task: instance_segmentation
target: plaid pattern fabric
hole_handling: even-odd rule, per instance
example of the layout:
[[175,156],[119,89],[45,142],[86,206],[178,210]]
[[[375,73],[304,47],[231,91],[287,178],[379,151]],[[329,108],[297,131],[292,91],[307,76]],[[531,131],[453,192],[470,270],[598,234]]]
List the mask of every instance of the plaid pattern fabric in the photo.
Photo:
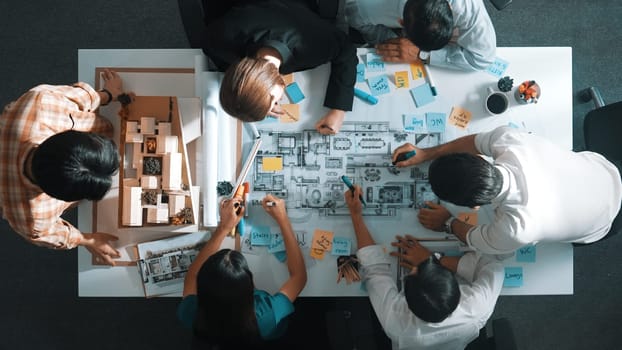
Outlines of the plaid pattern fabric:
[[100,104],[99,94],[90,86],[84,83],[78,83],[73,86],[40,85],[32,89],[13,102],[6,106],[0,118],[0,204],[3,216],[15,231],[33,244],[56,249],[71,249],[80,244],[82,237],[80,231],[59,217],[65,210],[78,203],[58,200],[47,195],[24,175],[24,163],[30,151],[54,134],[72,129],[78,131],[98,133],[108,137],[112,136],[112,126],[109,121],[95,113]]

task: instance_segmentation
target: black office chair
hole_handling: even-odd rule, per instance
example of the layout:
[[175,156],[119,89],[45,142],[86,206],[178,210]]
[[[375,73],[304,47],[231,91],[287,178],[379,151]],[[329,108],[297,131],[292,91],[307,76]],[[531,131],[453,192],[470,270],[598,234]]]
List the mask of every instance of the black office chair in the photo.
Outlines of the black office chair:
[[595,108],[587,114],[584,120],[583,129],[586,150],[600,153],[620,169],[622,164],[622,101],[607,105],[604,102],[599,90],[595,87],[591,87],[580,92],[578,97],[584,102],[594,101]]
[[485,327],[480,330],[479,336],[466,347],[465,350],[517,350],[517,347],[513,330],[508,319],[504,318],[500,318],[492,321],[492,335],[488,335]]

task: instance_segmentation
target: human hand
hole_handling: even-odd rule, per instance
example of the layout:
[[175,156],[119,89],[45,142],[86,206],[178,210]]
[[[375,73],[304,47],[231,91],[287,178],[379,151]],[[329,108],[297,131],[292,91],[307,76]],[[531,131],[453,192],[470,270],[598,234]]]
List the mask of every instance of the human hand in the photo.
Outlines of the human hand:
[[113,258],[120,258],[120,253],[110,245],[109,241],[117,241],[119,237],[106,233],[97,232],[95,233],[82,233],[83,237],[81,245],[85,246],[88,251],[94,256],[97,262],[103,262],[109,265],[114,266]]
[[384,61],[388,62],[411,63],[419,61],[419,51],[421,50],[408,39],[403,37],[395,38],[389,39],[382,43],[376,45],[376,53],[381,56]]
[[107,68],[101,73],[102,78],[104,81],[103,88],[107,90],[111,93],[112,97],[112,101],[118,101],[118,96],[123,94],[123,86],[122,79],[117,72],[116,72]]
[[277,103],[275,103],[272,108],[268,113],[269,115],[279,119],[289,117],[284,109]]
[[[413,145],[409,143],[405,143],[405,144],[395,149],[392,155],[392,161],[396,167],[405,167],[415,165],[421,163],[425,160],[425,150],[418,148]],[[415,155],[405,160],[397,162],[397,160],[400,154],[405,154],[412,151],[416,151]]]
[[426,260],[431,256],[431,252],[417,241],[413,236],[407,235],[404,237],[398,235],[396,238],[396,242],[392,242],[391,245],[398,248],[398,251],[389,253],[393,256],[400,258],[400,265],[411,270]]
[[419,211],[418,218],[421,224],[426,228],[436,231],[444,231],[444,225],[447,220],[451,217],[451,213],[443,206],[429,201],[424,202],[429,208],[421,208]]
[[[285,204],[285,201],[270,194],[267,194],[262,201],[262,206],[267,213],[274,218],[277,223],[279,224],[288,220]],[[270,202],[275,203],[269,207],[268,203]]]
[[345,111],[340,110],[336,109],[331,109],[328,113],[315,124],[316,129],[320,134],[329,135],[338,133],[343,123],[345,116]]
[[350,211],[351,215],[362,215],[362,204],[359,198],[362,194],[361,186],[354,185],[354,191],[349,190],[344,193],[344,199]]
[[245,209],[242,205],[242,198],[233,198],[231,199],[226,199],[221,202],[220,210],[219,212],[220,218],[220,222],[218,226],[226,232],[231,231],[238,223],[243,216]]

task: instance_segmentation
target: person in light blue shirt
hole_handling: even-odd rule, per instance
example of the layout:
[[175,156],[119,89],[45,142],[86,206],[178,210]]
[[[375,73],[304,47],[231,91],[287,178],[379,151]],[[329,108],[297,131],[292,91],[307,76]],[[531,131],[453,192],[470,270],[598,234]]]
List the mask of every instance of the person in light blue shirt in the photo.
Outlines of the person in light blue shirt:
[[[293,302],[305,286],[307,277],[303,258],[286,212],[284,201],[269,195],[262,200],[262,205],[268,214],[273,217],[280,227],[287,255],[287,264],[290,277],[275,295],[255,288],[252,274],[245,258],[240,252],[228,249],[220,249],[223,239],[237,224],[244,214],[244,210],[239,199],[232,199],[223,202],[220,209],[221,221],[210,238],[191,265],[185,277],[183,297],[177,311],[178,318],[185,327],[193,329],[194,342],[208,348],[221,349],[246,349],[261,346],[264,341],[276,339],[284,334],[287,326],[287,317],[294,312]],[[268,206],[267,202],[274,202],[273,206]]]
[[[376,45],[377,52],[388,62],[417,62],[422,56],[432,65],[468,70],[484,70],[494,61],[496,50],[496,36],[493,25],[482,0],[346,0],[345,10],[346,18],[350,26],[358,30],[369,44]],[[405,37],[399,37],[395,29],[400,28]]]

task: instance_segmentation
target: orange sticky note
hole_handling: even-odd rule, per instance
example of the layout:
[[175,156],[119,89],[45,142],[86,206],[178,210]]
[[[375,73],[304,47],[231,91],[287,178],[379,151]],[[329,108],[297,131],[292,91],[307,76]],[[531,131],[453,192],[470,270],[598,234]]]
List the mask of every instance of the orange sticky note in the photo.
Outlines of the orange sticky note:
[[406,71],[398,71],[400,72],[395,72],[395,82],[396,88],[407,88],[409,87],[409,83],[408,72]]
[[477,225],[478,219],[478,217],[477,212],[461,212],[463,213],[458,213],[457,218],[459,220],[465,223],[472,225]]
[[262,170],[265,171],[281,171],[283,168],[283,162],[282,157],[263,157],[262,160]]
[[324,253],[327,253],[322,249],[315,249],[311,248],[309,251],[309,255],[314,259],[320,260],[324,259]]
[[413,80],[420,79],[425,77],[425,73],[423,68],[423,64],[420,60],[418,62],[410,64],[410,68],[413,79]]
[[281,123],[290,123],[297,122],[300,118],[300,112],[299,105],[297,104],[282,104],[281,106],[285,112],[286,115],[280,118]]
[[448,119],[448,123],[464,130],[469,123],[472,117],[472,113],[462,107],[454,106],[450,115]]
[[285,83],[285,86],[287,86],[292,83],[294,82],[294,73],[289,73],[291,74],[283,75],[282,77]]
[[316,249],[321,249],[325,251],[329,251],[332,250],[333,232],[316,229],[313,236],[311,250]]

